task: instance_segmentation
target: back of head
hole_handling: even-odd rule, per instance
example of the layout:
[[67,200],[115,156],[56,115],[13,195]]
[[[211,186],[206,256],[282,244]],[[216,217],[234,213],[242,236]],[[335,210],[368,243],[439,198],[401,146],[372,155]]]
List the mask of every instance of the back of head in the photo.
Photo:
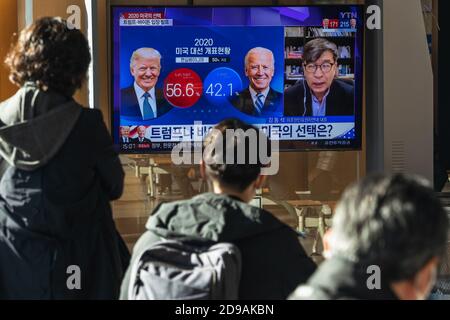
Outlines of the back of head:
[[216,125],[209,135],[205,139],[204,146],[203,159],[205,164],[207,177],[211,180],[215,180],[221,184],[236,191],[241,192],[245,190],[249,185],[257,179],[261,172],[261,170],[267,163],[263,160],[270,157],[270,146],[267,137],[259,130],[255,127],[245,123],[238,119],[229,119],[223,121]]
[[22,86],[28,82],[34,83],[39,89],[44,90],[50,89],[60,93],[66,96],[71,97],[82,84],[86,77],[87,70],[91,60],[89,46],[87,40],[81,31],[67,25],[67,23],[59,18],[45,17],[37,20],[21,32],[18,41],[11,49],[5,61],[10,70],[10,80],[19,86]]
[[333,231],[330,237],[331,253],[351,258],[365,265],[378,265],[383,273],[383,279],[390,282],[410,279],[434,257],[443,257],[447,240],[448,224],[448,217],[439,200],[435,195],[424,179],[414,176],[398,174],[393,176],[381,175],[369,176],[347,189],[338,205],[333,222]]

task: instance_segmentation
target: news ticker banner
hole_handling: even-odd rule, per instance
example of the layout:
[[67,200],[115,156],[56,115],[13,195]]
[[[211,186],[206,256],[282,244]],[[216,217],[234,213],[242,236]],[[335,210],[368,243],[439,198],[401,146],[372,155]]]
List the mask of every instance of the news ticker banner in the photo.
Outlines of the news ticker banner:
[[[344,123],[307,123],[285,124],[256,124],[255,126],[261,130],[269,139],[276,140],[290,141],[295,140],[326,140],[335,139],[350,140],[355,139],[355,126],[353,122]],[[163,126],[155,125],[146,127],[146,133],[145,137],[151,140],[151,142],[188,142],[201,141],[215,125],[203,125],[168,125]]]

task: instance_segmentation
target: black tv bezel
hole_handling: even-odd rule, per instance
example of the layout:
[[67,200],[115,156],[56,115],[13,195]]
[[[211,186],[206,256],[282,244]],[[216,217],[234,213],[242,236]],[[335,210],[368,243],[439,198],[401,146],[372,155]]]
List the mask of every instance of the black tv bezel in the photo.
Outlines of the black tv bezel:
[[[170,154],[172,150],[158,150],[154,151],[148,150],[121,150],[118,136],[118,132],[115,127],[114,120],[114,80],[112,76],[114,68],[114,47],[114,31],[113,10],[116,8],[195,8],[244,8],[270,7],[357,7],[361,17],[365,17],[364,12],[365,4],[325,4],[303,5],[213,5],[152,5],[124,4],[110,4],[108,13],[109,25],[109,43],[108,47],[109,67],[109,102],[111,134],[115,148],[120,154],[145,154],[149,155],[154,154],[158,155],[166,154]],[[355,125],[356,137],[352,142],[350,146],[323,146],[313,147],[309,146],[292,148],[283,147],[283,145],[290,145],[295,144],[299,145],[306,144],[319,140],[299,140],[279,141],[279,152],[309,152],[332,151],[344,152],[349,151],[362,151],[364,108],[365,104],[364,99],[366,89],[364,85],[365,81],[365,27],[360,27],[357,29],[360,34],[360,43],[362,54],[361,68],[360,72],[361,76],[361,83],[359,92],[354,96],[360,96],[360,110],[355,109]],[[355,99],[355,106],[358,104]]]

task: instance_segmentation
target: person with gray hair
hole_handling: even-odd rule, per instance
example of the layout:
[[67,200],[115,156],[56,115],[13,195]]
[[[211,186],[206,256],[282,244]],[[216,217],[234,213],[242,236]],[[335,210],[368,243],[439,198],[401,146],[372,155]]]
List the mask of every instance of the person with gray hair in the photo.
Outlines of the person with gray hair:
[[290,299],[391,299],[414,300],[427,298],[434,284],[440,260],[444,257],[448,236],[448,217],[440,201],[424,179],[416,176],[397,174],[392,176],[384,175],[369,176],[347,189],[337,207],[332,229],[328,232],[324,240],[325,254],[328,258],[306,284],[296,289]]
[[156,88],[161,69],[161,55],[155,48],[140,48],[133,52],[130,61],[130,72],[134,79],[134,84],[121,90],[121,96],[120,115],[128,120],[150,120],[161,116],[169,111],[171,107],[164,98],[163,90]]
[[249,50],[246,55],[244,60],[245,64],[245,74],[249,81],[249,87],[239,93],[235,96],[231,97],[231,102],[235,108],[246,114],[258,117],[271,117],[282,116],[282,93],[278,92],[269,86],[274,75],[275,67],[275,62],[273,52],[266,48],[260,47],[256,47]]
[[336,44],[324,38],[318,38],[308,42],[304,47],[303,60],[303,67],[304,79],[285,90],[285,105],[284,116],[313,116],[317,117],[334,116],[349,116],[354,115],[354,87],[352,81],[345,81],[341,79],[337,79],[338,75],[338,50]]

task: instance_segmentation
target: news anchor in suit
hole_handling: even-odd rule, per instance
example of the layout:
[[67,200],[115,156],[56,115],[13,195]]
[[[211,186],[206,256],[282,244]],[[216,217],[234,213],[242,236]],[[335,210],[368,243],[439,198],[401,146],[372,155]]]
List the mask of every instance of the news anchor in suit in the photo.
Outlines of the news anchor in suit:
[[130,71],[134,79],[134,84],[127,88],[121,89],[121,97],[120,114],[125,117],[132,118],[136,120],[150,120],[161,116],[168,112],[172,108],[164,98],[163,90],[154,88],[157,82],[161,71],[161,56],[159,52],[152,48],[141,48],[133,52],[130,62]]
[[304,48],[303,61],[304,79],[293,86],[286,89],[284,95],[285,109],[284,116],[350,116],[354,115],[354,87],[353,85],[336,78],[338,73],[337,61],[338,57],[338,50],[335,44],[323,38],[318,38],[307,43]]
[[278,92],[270,87],[271,80],[274,74],[274,57],[272,51],[268,49],[260,47],[256,47],[248,51],[245,57],[245,74],[249,80],[249,87],[239,93],[235,96],[231,98],[231,102],[235,108],[246,114],[259,117],[282,116],[282,93]]
[[120,126],[120,142],[125,143],[131,143],[133,139],[129,137],[130,129],[130,127],[128,126]]

